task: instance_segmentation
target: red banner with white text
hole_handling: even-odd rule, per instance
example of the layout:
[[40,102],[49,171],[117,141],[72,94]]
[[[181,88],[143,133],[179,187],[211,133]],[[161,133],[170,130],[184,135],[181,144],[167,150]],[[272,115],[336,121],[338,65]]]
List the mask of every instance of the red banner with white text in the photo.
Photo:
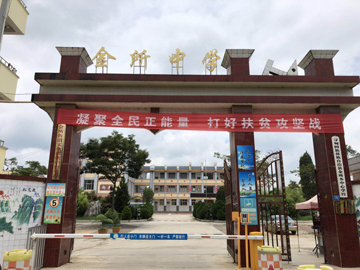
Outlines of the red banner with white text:
[[75,125],[79,126],[133,128],[149,129],[174,130],[222,131],[235,132],[300,132],[323,133],[343,133],[342,118],[340,114],[243,114],[184,114],[162,113],[146,113],[132,112],[110,111],[87,110],[77,109],[59,109],[57,120],[57,124]]

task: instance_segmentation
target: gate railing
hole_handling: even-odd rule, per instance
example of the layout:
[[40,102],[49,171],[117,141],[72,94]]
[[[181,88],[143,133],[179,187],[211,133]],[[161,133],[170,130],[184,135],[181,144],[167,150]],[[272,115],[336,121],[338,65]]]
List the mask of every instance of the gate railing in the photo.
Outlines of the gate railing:
[[34,245],[34,241],[32,237],[31,236],[35,234],[46,234],[47,229],[47,225],[42,225],[40,226],[39,226],[28,228],[28,233],[27,238],[26,249],[30,249],[33,250],[33,265],[32,269],[35,270],[42,268],[43,264],[44,251],[45,247],[45,239],[41,239],[37,240],[36,246]]
[[[266,245],[279,246],[282,252],[283,261],[291,261],[291,254],[288,219],[286,203],[285,184],[282,151],[271,153],[271,154],[264,158],[260,165],[257,168],[257,191],[260,216],[262,231]],[[280,237],[277,236],[279,232]]]

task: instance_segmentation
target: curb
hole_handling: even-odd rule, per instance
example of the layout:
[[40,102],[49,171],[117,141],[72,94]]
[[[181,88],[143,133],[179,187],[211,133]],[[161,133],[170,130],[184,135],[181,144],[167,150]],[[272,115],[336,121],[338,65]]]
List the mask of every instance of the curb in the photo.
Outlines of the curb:
[[203,219],[195,218],[197,221],[202,222],[206,222],[221,223],[226,223],[226,221],[224,220],[209,220]]

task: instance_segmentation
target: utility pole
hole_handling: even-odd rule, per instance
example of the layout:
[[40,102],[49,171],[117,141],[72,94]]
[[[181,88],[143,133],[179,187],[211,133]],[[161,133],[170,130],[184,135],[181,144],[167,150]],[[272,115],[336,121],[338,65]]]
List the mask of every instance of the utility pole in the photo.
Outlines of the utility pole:
[[0,9],[0,49],[1,51],[2,40],[4,32],[6,20],[8,13],[10,4],[10,0],[2,0],[1,6]]

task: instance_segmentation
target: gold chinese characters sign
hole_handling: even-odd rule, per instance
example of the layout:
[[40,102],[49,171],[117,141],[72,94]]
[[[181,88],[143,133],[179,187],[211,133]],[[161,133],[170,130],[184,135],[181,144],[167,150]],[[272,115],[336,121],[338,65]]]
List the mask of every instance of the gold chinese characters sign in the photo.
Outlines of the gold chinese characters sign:
[[[174,67],[173,65],[175,64],[175,69],[176,67],[177,75],[179,72],[179,68],[182,68],[183,71],[183,62],[184,58],[186,55],[183,51],[182,53],[178,47],[176,50],[176,53],[171,56],[169,56],[169,60],[172,65],[172,70]],[[182,66],[179,65],[180,62],[182,62]]]
[[94,61],[96,58],[96,65],[95,63],[96,73],[98,67],[102,68],[102,73],[104,73],[104,69],[105,67],[107,72],[108,70],[108,60],[111,59],[116,60],[116,58],[107,52],[104,47],[101,47],[101,48],[98,52],[91,60]]
[[55,180],[60,180],[61,174],[61,168],[63,156],[65,140],[66,126],[65,124],[59,124],[58,126],[56,140],[56,144],[54,157],[53,168],[52,179]]
[[207,52],[202,62],[204,65],[206,62],[205,68],[210,71],[210,75],[216,68],[217,70],[217,60],[221,59],[220,58],[217,54],[218,51],[215,49],[208,52]]
[[145,49],[140,53],[139,54],[137,50],[132,54],[130,54],[131,60],[130,68],[131,67],[136,67],[135,62],[139,62],[137,63],[140,65],[136,66],[140,68],[140,75],[141,73],[141,69],[143,66],[145,72],[147,68],[147,58],[148,58],[152,57],[150,55],[146,55],[147,51]]

